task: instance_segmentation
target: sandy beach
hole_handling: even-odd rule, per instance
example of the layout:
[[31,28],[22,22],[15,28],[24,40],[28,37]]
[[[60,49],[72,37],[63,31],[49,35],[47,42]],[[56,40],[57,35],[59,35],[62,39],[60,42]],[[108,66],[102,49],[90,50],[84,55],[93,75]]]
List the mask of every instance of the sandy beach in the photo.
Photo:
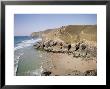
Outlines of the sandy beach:
[[[91,70],[96,72],[97,68],[97,62],[95,57],[93,58],[80,58],[82,57],[77,58],[73,57],[73,55],[65,53],[54,53],[50,52],[45,54],[48,56],[46,56],[44,61],[42,63],[43,70],[46,71],[51,72],[50,76],[58,76],[63,75],[61,76],[72,75],[78,75],[80,76],[87,75],[87,70],[88,71],[92,71]],[[91,72],[88,72],[89,73]]]

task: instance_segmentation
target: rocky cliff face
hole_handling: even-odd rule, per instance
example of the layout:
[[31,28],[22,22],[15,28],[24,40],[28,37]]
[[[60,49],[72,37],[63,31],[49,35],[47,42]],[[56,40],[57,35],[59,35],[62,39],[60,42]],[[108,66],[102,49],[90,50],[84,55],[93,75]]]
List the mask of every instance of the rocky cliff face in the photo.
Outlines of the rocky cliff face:
[[33,37],[36,37],[40,35],[44,40],[58,40],[59,39],[65,42],[70,43],[78,42],[83,40],[94,41],[96,42],[97,40],[97,26],[95,25],[67,25],[69,26],[64,26],[57,28],[53,29],[49,29],[39,33],[40,32],[34,32],[30,35]]
[[64,53],[72,53],[74,57],[96,57],[97,53],[96,43],[97,39],[97,26],[95,25],[69,25],[67,26],[62,26],[62,27],[51,30],[50,29],[43,32],[35,32],[30,35],[33,37],[42,37],[42,42],[38,42],[38,43],[34,45],[35,48],[44,50],[50,52],[55,52],[59,53],[57,52]]
[[84,41],[72,44],[67,43],[60,41],[48,40],[50,41],[40,42],[39,42],[33,46],[37,49],[39,49],[44,50],[48,52],[59,53],[68,53],[73,55],[73,57],[85,57],[83,58],[87,57],[89,58],[92,57],[96,57],[97,53],[97,50],[96,45],[92,44],[91,46],[89,41],[82,42]]

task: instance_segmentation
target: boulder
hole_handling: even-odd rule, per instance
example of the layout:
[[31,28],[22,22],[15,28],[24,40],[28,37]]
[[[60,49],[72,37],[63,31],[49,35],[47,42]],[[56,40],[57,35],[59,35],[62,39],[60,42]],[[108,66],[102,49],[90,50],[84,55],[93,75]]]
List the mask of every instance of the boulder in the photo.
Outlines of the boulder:
[[68,44],[68,52],[71,48],[71,44]]
[[80,43],[77,43],[75,46],[75,51],[79,50],[80,46]]
[[45,42],[44,43],[45,47],[49,47],[49,42],[47,41]]
[[76,51],[76,53],[75,51],[73,56],[75,57],[79,57],[80,56],[80,52]]
[[38,49],[38,47],[39,49],[41,45],[40,42],[36,42],[38,43],[34,44],[34,47]]
[[45,71],[40,75],[48,76],[52,73],[49,71]]
[[87,56],[87,52],[82,50],[81,52],[80,50],[80,56],[85,57]]
[[84,72],[84,75],[87,76],[96,76],[97,74],[97,70],[86,70],[88,71]]
[[88,46],[84,43],[82,43],[81,45],[80,43],[80,48],[81,50],[85,50],[87,47]]

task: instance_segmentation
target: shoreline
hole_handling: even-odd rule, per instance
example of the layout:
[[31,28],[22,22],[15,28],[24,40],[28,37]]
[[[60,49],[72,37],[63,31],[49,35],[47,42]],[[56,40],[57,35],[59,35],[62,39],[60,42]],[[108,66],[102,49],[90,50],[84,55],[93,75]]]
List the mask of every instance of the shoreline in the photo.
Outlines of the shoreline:
[[42,41],[37,43],[33,45],[36,50],[40,50],[47,53],[43,56],[45,57],[42,63],[43,71],[41,75],[44,76],[80,76],[96,76],[97,74],[97,25],[91,26],[92,25],[77,26],[73,25],[69,25],[67,26],[63,26],[53,30],[47,30],[41,33],[37,32],[32,33],[32,37],[35,37],[40,35],[41,38],[42,36]]
[[34,45],[34,47],[36,50],[40,50],[44,53],[43,56],[44,54],[44,59],[42,63],[42,66],[43,70],[41,74],[41,76],[96,76],[97,74],[97,51],[96,44],[95,42],[83,41],[77,42],[79,43],[69,44],[64,42],[51,40],[49,41],[44,42],[42,41],[43,42],[38,42],[38,43]]

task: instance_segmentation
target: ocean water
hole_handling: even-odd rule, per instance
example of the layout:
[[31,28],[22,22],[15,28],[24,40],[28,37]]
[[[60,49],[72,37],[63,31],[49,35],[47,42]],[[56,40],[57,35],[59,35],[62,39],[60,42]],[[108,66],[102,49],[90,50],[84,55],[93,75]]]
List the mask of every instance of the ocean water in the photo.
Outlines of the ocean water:
[[42,40],[41,38],[33,38],[29,36],[15,36],[14,39],[14,75],[17,76],[40,76],[42,71],[42,67],[41,64],[43,59],[42,54],[42,52],[38,50],[36,50],[33,46],[35,43]]

